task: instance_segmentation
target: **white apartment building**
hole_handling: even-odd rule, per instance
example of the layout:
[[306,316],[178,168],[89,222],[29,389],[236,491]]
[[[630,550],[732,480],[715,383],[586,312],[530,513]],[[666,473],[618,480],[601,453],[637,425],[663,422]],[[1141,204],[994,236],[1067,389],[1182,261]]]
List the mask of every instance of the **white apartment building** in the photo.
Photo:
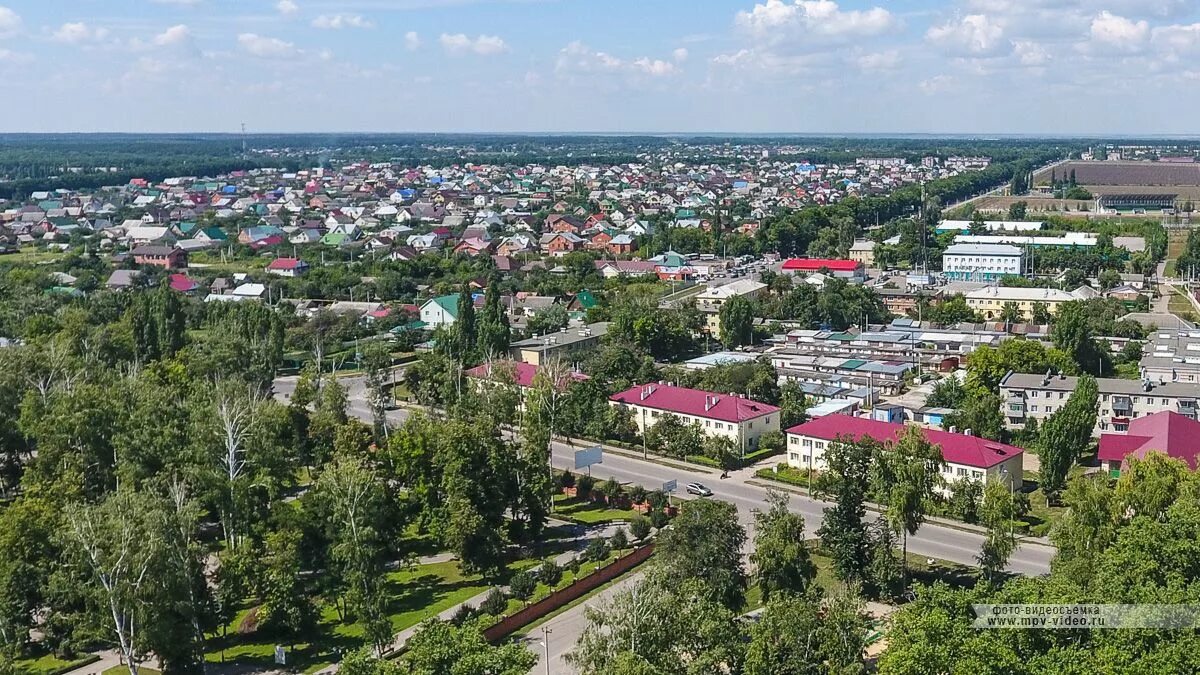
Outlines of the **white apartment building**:
[[[1127,431],[1132,420],[1163,411],[1175,412],[1193,419],[1197,418],[1197,403],[1200,398],[1200,384],[1180,382],[1159,382],[1147,379],[1137,380],[1098,378],[1099,406],[1093,436],[1098,437],[1103,433],[1123,433]],[[1037,420],[1040,425],[1045,419],[1064,406],[1077,385],[1078,378],[1063,375],[1025,374],[1009,372],[1001,381],[1000,390],[1006,426],[1011,429],[1021,429],[1030,420]]]
[[761,434],[780,430],[780,408],[740,396],[675,386],[664,382],[639,385],[610,396],[610,405],[620,406],[631,410],[639,432],[643,434],[666,415],[676,415],[686,424],[696,423],[706,435],[728,437],[745,451],[756,448]]
[[997,244],[953,244],[946,249],[942,257],[942,265],[943,273],[948,279],[970,281],[992,281],[1004,276],[1022,274],[1023,251],[1016,246]]

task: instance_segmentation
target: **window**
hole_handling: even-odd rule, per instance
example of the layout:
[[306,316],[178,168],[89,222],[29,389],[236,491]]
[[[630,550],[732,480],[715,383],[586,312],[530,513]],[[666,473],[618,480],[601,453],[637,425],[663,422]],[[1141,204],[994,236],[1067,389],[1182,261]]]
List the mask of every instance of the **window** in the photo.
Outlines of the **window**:
[[794,462],[799,460],[799,455],[796,453],[789,453],[789,460]]
[[659,417],[659,415],[658,411],[652,411],[651,414],[651,416],[655,418]]
[[789,436],[788,441],[789,445],[796,445],[800,442],[798,438],[793,436]]
[[806,464],[810,463],[810,456],[808,455],[803,455],[802,457],[802,461]]
[[1038,396],[1038,391],[1034,390],[1035,391],[1030,391],[1028,394],[1030,398],[1037,398]]
[[972,478],[978,480],[983,478],[983,472],[978,470],[974,470],[973,472],[972,470]]
[[1030,412],[1037,412],[1039,407],[1035,404],[1029,407]]
[[807,438],[803,440],[803,446],[806,447],[812,447],[813,443],[812,439]]
[[707,427],[711,427],[711,420],[706,420],[705,422],[705,426]]
[[960,467],[957,470],[957,475],[960,477],[964,477],[968,474],[967,469]]

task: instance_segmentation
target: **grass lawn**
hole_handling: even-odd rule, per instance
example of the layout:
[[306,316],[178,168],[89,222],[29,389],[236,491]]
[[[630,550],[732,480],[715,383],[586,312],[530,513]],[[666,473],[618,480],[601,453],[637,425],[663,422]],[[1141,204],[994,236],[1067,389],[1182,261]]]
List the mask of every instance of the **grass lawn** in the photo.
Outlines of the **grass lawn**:
[[[387,583],[391,598],[388,608],[394,631],[398,632],[488,590],[492,585],[479,577],[463,575],[456,561],[417,566],[413,569],[388,573]],[[339,621],[335,607],[328,603],[321,606],[317,634],[288,649],[288,666],[310,672],[337,659],[335,651],[350,651],[363,645],[361,627],[357,624],[346,625]],[[269,667],[274,666],[274,648],[277,643],[271,636],[254,634],[238,635],[235,630],[250,608],[245,608],[230,624],[228,637],[212,636],[206,657],[209,662],[236,661],[246,665]],[[510,565],[510,569],[525,568],[537,561],[521,561]]]
[[46,250],[33,247],[25,247],[20,249],[15,253],[0,255],[0,265],[6,264],[17,265],[27,265],[48,264],[56,262],[66,256],[64,252]]
[[564,517],[588,524],[596,524],[617,521],[628,521],[637,513],[631,509],[612,509],[599,502],[592,502],[560,494],[554,496],[554,504],[552,517]]
[[1185,297],[1177,293],[1173,293],[1168,302],[1168,311],[1173,314],[1188,321],[1196,321],[1196,316],[1195,309],[1192,303]]
[[39,652],[41,648],[35,645],[33,654],[26,658],[16,660],[13,665],[16,673],[39,675],[68,668],[77,668],[96,659],[86,656],[71,660],[60,659],[50,652]]

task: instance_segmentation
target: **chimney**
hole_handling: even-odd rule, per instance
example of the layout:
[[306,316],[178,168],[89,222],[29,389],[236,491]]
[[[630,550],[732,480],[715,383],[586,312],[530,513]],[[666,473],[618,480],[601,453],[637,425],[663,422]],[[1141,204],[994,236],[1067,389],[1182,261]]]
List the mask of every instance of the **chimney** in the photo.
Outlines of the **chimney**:
[[964,434],[968,436],[973,436],[972,429],[968,428],[964,430]]
[[951,425],[949,429],[950,434],[951,433],[957,433],[957,428],[955,425]]

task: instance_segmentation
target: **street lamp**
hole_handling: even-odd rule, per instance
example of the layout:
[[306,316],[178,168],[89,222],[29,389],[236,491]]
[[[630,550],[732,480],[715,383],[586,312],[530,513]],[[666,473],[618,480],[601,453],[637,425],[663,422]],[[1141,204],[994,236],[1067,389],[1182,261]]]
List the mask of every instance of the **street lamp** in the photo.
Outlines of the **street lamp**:
[[553,632],[553,630],[547,627],[542,627],[543,639],[541,643],[544,649],[544,659],[546,675],[551,675],[549,652],[549,637]]

